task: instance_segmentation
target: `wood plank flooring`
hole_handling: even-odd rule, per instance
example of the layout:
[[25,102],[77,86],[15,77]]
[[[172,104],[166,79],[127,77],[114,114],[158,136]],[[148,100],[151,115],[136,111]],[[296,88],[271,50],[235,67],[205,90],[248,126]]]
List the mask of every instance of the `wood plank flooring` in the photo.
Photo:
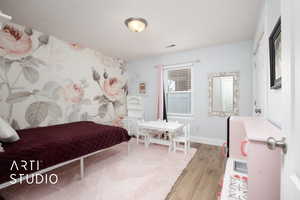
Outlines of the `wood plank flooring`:
[[216,194],[220,191],[218,184],[222,175],[224,174],[224,166],[225,160],[221,153],[221,147],[214,146],[203,144],[193,144],[192,147],[198,149],[193,158],[177,180],[171,191],[168,195],[166,200],[217,200]]

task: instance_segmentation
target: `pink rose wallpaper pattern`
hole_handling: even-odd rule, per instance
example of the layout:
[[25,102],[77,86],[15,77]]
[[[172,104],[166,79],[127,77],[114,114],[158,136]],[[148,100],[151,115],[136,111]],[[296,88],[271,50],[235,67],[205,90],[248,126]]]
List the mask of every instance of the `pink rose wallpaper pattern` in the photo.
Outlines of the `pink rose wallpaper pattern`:
[[80,103],[84,95],[84,89],[80,86],[82,85],[72,83],[65,86],[63,92],[64,90],[64,97],[67,102],[76,103]]
[[0,103],[1,117],[7,120],[16,129],[51,125],[83,120],[91,120],[102,123],[107,123],[119,126],[126,112],[127,79],[126,68],[126,62],[120,59],[105,56],[98,52],[73,42],[65,42],[54,37],[14,24],[7,24],[2,26],[0,33]]
[[0,32],[0,49],[5,52],[8,56],[16,56],[16,57],[25,55],[29,53],[32,49],[32,41],[29,34],[23,31],[18,30],[18,29],[11,25],[4,25]]

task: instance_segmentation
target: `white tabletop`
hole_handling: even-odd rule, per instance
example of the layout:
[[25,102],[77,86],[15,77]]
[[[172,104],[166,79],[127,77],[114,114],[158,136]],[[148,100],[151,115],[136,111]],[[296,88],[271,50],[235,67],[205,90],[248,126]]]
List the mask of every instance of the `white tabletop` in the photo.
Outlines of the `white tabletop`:
[[147,129],[152,129],[166,131],[172,131],[170,132],[176,131],[183,127],[183,124],[175,122],[171,122],[157,121],[144,121],[139,123],[139,127]]

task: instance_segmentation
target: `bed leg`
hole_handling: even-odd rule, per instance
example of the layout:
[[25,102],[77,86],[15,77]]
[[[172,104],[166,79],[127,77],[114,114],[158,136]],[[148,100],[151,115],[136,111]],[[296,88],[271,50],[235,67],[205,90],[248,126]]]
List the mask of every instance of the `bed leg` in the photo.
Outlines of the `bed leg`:
[[127,152],[129,156],[130,152],[130,141],[127,142],[128,152]]
[[82,180],[84,177],[84,158],[80,158],[80,176]]

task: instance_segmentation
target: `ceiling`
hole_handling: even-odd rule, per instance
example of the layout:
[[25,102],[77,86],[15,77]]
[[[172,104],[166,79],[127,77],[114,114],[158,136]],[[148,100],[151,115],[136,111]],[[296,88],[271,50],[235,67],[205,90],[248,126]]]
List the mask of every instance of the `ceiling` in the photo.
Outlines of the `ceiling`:
[[[129,60],[169,53],[203,47],[252,39],[254,35],[255,29],[259,14],[262,0],[84,0],[0,0],[0,10],[13,17],[13,22],[34,28],[42,32],[53,35],[61,39],[72,42],[77,42],[83,45],[99,50],[107,55],[114,56]],[[148,22],[148,27],[144,32],[138,33],[130,32],[124,24],[124,20],[130,17],[144,17]],[[169,45],[175,43],[178,45],[172,48],[164,48]]]

